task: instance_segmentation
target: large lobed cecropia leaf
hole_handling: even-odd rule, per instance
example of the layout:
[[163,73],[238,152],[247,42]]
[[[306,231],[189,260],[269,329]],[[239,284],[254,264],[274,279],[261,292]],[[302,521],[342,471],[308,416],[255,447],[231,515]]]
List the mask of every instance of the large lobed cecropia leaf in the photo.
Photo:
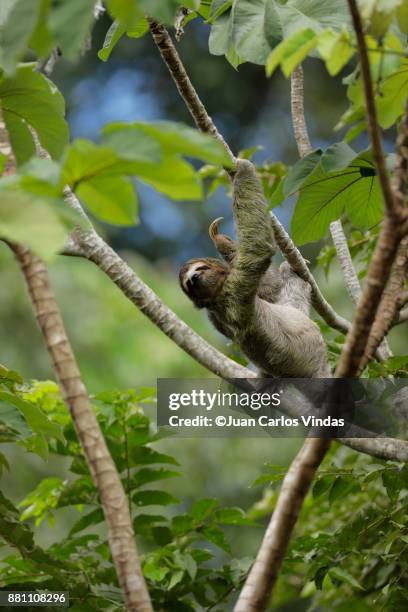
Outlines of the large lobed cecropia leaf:
[[[316,34],[327,28],[332,28],[336,31],[341,31],[350,22],[347,0],[322,0],[318,2],[311,0],[289,0],[284,4],[276,0],[235,0],[230,8],[219,17],[212,26],[209,43],[210,52],[216,55],[228,55],[233,48],[242,61],[248,61],[258,64],[264,64],[272,51],[282,40],[290,37],[302,30],[309,30]],[[216,0],[211,7],[213,13],[227,3]]]
[[298,191],[299,195],[292,220],[292,235],[297,244],[304,244],[322,239],[326,234],[330,223],[345,213],[357,228],[370,228],[380,222],[383,215],[383,201],[374,163],[370,151],[357,154],[346,143],[337,143],[324,152],[320,150],[315,151],[297,163],[287,177],[283,186],[283,195],[288,196]]

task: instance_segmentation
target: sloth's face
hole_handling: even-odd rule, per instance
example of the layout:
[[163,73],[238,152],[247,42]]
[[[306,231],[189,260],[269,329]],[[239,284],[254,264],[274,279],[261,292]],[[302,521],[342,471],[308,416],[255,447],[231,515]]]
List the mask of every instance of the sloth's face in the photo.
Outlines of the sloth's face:
[[181,267],[179,274],[180,285],[185,294],[192,300],[197,307],[201,308],[209,305],[221,289],[226,277],[228,273],[228,266],[218,259],[206,258],[204,259],[196,259],[190,260]]

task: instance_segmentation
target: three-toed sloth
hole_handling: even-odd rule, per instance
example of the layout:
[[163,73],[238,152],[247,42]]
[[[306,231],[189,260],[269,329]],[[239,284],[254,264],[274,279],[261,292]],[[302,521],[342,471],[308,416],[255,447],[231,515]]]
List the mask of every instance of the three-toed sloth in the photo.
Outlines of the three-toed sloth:
[[243,352],[264,377],[330,377],[325,344],[318,328],[308,315],[310,308],[310,286],[295,273],[285,261],[278,270],[270,262],[277,249],[260,181],[252,163],[246,160],[238,160],[234,178],[233,209],[237,232],[237,242],[226,236],[218,233],[218,219],[210,225],[210,235],[223,260],[212,258],[191,259],[181,267],[179,276],[182,289],[198,308],[206,308],[213,324],[220,332],[238,344]]

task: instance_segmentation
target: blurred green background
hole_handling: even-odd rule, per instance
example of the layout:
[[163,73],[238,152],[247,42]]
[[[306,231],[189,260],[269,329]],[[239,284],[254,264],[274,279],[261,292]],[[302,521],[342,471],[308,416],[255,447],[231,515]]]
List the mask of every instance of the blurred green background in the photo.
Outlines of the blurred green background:
[[[206,377],[210,374],[179,349],[145,318],[93,264],[73,258],[60,257],[50,264],[52,278],[68,331],[86,383],[92,393],[108,389],[155,385],[157,377]],[[54,78],[66,97],[68,118],[73,136],[98,140],[100,126],[115,120],[149,120],[170,119],[191,124],[190,118],[149,36],[139,40],[123,39],[106,65],[96,55],[110,22],[104,17],[97,24],[91,49],[75,66],[62,60],[57,64]],[[254,155],[258,164],[266,159],[293,163],[297,158],[290,120],[289,83],[279,73],[268,81],[261,66],[243,65],[236,72],[223,58],[210,56],[207,50],[208,27],[192,22],[179,46],[180,53],[207,108],[234,151],[256,145],[264,147]],[[208,224],[216,215],[226,217],[226,231],[232,231],[230,204],[222,189],[205,202],[171,202],[144,185],[138,185],[140,200],[140,226],[121,230],[99,225],[100,231],[146,282],[180,317],[221,350],[229,350],[225,339],[212,329],[204,313],[196,310],[179,289],[177,273],[180,263],[190,257],[214,254],[207,232]],[[259,498],[261,490],[249,488],[265,462],[286,465],[302,441],[261,439],[181,439],[161,441],[161,446],[181,461],[183,477],[171,482],[171,491],[189,505],[194,498],[206,496],[219,497],[222,503],[247,508]],[[26,378],[44,379],[54,377],[32,314],[21,276],[6,246],[0,244],[0,272],[2,289],[0,293],[0,362],[19,371]],[[333,139],[333,127],[346,106],[345,92],[340,79],[329,78],[320,62],[308,60],[305,67],[307,118],[314,146],[326,147]],[[64,473],[65,467],[51,459],[47,465],[37,458],[9,448],[6,453],[14,467],[12,475],[5,475],[3,485],[9,497],[17,502],[45,476]],[[352,308],[335,263],[327,279],[320,269],[315,273],[327,298],[342,315],[351,316]],[[260,531],[252,530],[240,544],[240,554],[254,552],[261,536]],[[407,325],[393,331],[392,342],[396,350],[404,351]],[[288,225],[294,202],[288,202],[276,211],[282,222]],[[46,524],[41,531],[41,539],[51,542],[56,536]],[[58,535],[72,520],[63,514],[56,524]],[[310,245],[304,254],[313,261],[321,245]],[[355,145],[359,150],[367,145],[363,138]]]

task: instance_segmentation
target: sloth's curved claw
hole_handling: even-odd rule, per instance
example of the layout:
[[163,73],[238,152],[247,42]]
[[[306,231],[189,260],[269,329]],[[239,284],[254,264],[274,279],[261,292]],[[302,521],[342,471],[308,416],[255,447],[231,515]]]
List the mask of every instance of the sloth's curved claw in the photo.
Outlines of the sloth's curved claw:
[[217,218],[210,224],[209,229],[209,235],[212,240],[215,241],[218,235],[218,226],[220,222],[225,218],[222,217],[218,217],[220,218]]

